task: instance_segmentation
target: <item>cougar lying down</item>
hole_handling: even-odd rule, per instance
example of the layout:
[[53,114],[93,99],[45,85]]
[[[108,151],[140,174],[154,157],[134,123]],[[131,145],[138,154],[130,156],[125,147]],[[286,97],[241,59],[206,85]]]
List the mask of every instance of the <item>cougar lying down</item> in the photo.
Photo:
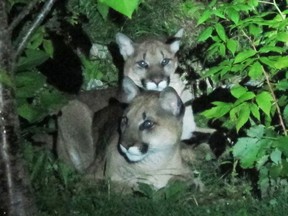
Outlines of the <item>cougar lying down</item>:
[[[58,144],[57,151],[60,158],[80,171],[86,174],[89,174],[98,179],[108,179],[121,185],[125,185],[131,188],[136,188],[139,182],[146,183],[152,185],[156,190],[166,186],[169,181],[175,177],[192,181],[193,179],[193,174],[191,170],[183,161],[180,154],[183,115],[185,110],[182,102],[175,90],[171,87],[164,88],[161,92],[155,91],[145,91],[140,93],[139,89],[129,78],[125,78],[123,82],[124,99],[129,103],[128,107],[123,112],[120,123],[108,117],[108,122],[112,122],[113,124],[105,128],[109,128],[108,135],[105,143],[99,143],[99,131],[101,131],[99,125],[105,125],[99,116],[94,117],[94,122],[92,122],[92,112],[90,112],[86,105],[78,101],[73,101],[64,108],[63,114],[59,119],[59,125],[62,130],[58,139]],[[116,109],[119,117],[119,106],[116,104]],[[104,117],[105,110],[99,115]],[[69,122],[69,127],[65,126]]]
[[[184,83],[180,80],[180,76],[175,71],[178,65],[178,60],[176,54],[178,52],[180,44],[180,40],[183,35],[183,29],[180,29],[167,43],[159,40],[146,40],[140,43],[135,43],[125,35],[121,33],[116,34],[116,41],[119,47],[121,55],[122,55],[125,61],[124,70],[124,75],[129,77],[134,81],[137,86],[147,90],[152,90],[161,91],[168,86],[170,86],[174,88],[184,103],[191,103],[193,96],[189,89],[186,88]],[[184,114],[183,123],[183,129],[181,137],[182,140],[188,139],[192,137],[192,134],[196,127],[194,120],[193,112],[191,106],[187,106]]]

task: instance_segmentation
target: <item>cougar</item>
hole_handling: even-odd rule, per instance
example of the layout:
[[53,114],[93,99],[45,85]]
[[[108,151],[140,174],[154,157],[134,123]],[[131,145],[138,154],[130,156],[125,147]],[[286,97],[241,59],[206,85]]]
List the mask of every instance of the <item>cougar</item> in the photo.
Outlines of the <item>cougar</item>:
[[[97,179],[108,179],[118,184],[127,186],[130,188],[137,188],[138,183],[148,183],[156,189],[164,188],[172,178],[184,179],[193,181],[193,174],[191,168],[182,160],[181,153],[181,140],[183,117],[185,110],[183,103],[175,90],[171,87],[167,86],[161,92],[157,91],[140,91],[131,79],[124,78],[122,87],[123,87],[122,98],[129,104],[127,108],[121,109],[117,101],[113,113],[107,116],[106,108],[102,109],[99,114],[95,114],[93,119],[93,112],[83,103],[79,101],[71,101],[64,110],[62,115],[59,119],[59,125],[64,129],[58,139],[58,144],[57,151],[60,158],[81,172]],[[107,137],[103,141],[99,135],[104,136],[102,132],[106,132]],[[100,120],[106,115],[106,121]],[[116,116],[121,116],[119,123]],[[69,122],[69,127],[63,126]]]
[[[137,86],[147,90],[152,90],[161,91],[168,86],[173,87],[184,103],[191,103],[193,96],[189,89],[186,88],[184,83],[180,80],[180,75],[175,72],[178,64],[178,60],[176,54],[179,51],[180,41],[183,35],[183,29],[181,29],[167,42],[163,42],[159,40],[155,40],[149,39],[139,43],[135,43],[127,36],[121,33],[116,33],[116,43],[118,44],[120,52],[125,62],[124,67],[124,76],[127,76],[133,80]],[[192,106],[187,106],[185,112],[183,120],[183,129],[181,139],[184,140],[191,138],[196,127],[192,110]]]

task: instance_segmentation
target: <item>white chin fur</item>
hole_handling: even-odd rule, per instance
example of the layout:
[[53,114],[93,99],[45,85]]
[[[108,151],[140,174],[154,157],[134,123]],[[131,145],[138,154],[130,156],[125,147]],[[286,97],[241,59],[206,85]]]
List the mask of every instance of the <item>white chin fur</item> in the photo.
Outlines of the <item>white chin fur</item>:
[[146,84],[146,88],[149,90],[161,91],[165,88],[167,87],[167,82],[166,80],[162,80],[158,85],[156,83],[152,82],[147,82]]
[[134,162],[140,161],[147,155],[142,153],[141,153],[139,149],[137,148],[139,147],[130,147],[128,150],[120,144],[120,148],[121,150],[126,156],[129,160],[129,161]]

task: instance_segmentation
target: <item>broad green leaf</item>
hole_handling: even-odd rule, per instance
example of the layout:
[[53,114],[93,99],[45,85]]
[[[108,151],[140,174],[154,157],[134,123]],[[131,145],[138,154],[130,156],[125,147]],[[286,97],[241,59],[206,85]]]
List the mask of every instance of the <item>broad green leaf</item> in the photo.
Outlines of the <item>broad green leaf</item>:
[[274,59],[276,60],[275,64],[277,70],[278,69],[280,70],[288,67],[288,56],[284,56]]
[[235,24],[238,24],[239,20],[239,12],[232,7],[230,9],[229,7],[226,13],[228,18],[232,20]]
[[140,3],[142,1],[138,0],[116,0],[118,1],[112,0],[99,0],[99,2],[107,5],[117,11],[125,15],[131,19],[133,13],[136,9]]
[[239,97],[235,103],[235,105],[236,105],[240,104],[244,102],[252,99],[255,98],[255,94],[252,92],[247,92],[245,93]]
[[26,55],[25,57],[21,57],[20,59],[17,63],[16,71],[17,69],[17,71],[30,70],[30,69],[39,65],[46,61],[49,57],[49,55],[43,51],[40,50],[26,49],[25,53]]
[[37,121],[41,119],[45,114],[42,109],[40,109],[36,108],[31,105],[27,103],[26,103],[19,106],[17,108],[17,112],[20,116],[28,121],[28,122],[32,123]]
[[259,152],[262,147],[263,149],[263,144],[256,138],[251,138],[246,137],[242,138],[239,138],[237,142],[232,148],[232,152],[235,158],[240,160],[240,164],[242,168],[252,168],[257,160],[263,156],[264,155],[258,155]]
[[257,61],[255,62],[249,67],[249,71],[248,74],[251,78],[256,80],[262,77],[263,72],[262,71],[262,65]]
[[223,19],[227,19],[226,18],[222,11],[218,10],[213,10],[213,13],[217,16]]
[[260,54],[261,53],[265,53],[274,52],[281,54],[285,51],[284,50],[282,47],[272,46],[263,46],[263,47],[259,49]]
[[232,95],[236,98],[240,98],[242,95],[248,91],[247,88],[243,87],[240,85],[233,87],[230,91]]
[[256,101],[260,109],[268,116],[270,116],[270,112],[272,105],[273,98],[269,92],[265,91],[262,92],[256,96]]
[[203,23],[211,17],[212,13],[212,11],[210,10],[205,10],[201,17],[200,18],[197,23],[197,26]]
[[238,44],[238,42],[237,41],[232,39],[228,39],[227,42],[227,47],[232,54],[234,55],[237,50]]
[[282,152],[277,148],[275,149],[274,149],[270,155],[271,160],[276,164],[280,164],[282,159],[281,156],[282,156]]
[[243,103],[243,106],[242,104],[241,109],[239,113],[238,120],[236,124],[236,129],[238,132],[249,119],[250,113],[250,108],[248,103]]
[[203,115],[207,118],[219,118],[223,116],[229,112],[231,108],[231,104],[228,103],[228,104],[221,106],[217,106],[203,112],[202,111],[202,115]]
[[276,86],[277,90],[284,91],[288,90],[288,80],[282,80],[278,82]]
[[250,24],[249,27],[249,33],[255,37],[257,38],[258,37],[262,34],[262,27],[258,26],[260,25]]
[[215,28],[216,31],[221,40],[225,42],[226,40],[226,35],[225,30],[221,23],[216,23]]
[[203,31],[201,33],[199,36],[197,41],[200,42],[206,41],[206,40],[211,36],[213,29],[211,26],[207,28]]
[[250,103],[250,109],[252,114],[256,119],[260,121],[260,115],[259,108],[256,104],[252,103]]
[[288,56],[273,56],[269,57],[262,57],[261,56],[260,61],[269,66],[273,68],[280,69],[278,70],[283,69],[288,67]]
[[261,139],[263,137],[265,129],[265,126],[263,125],[257,125],[253,126],[247,130],[247,135],[250,137]]
[[288,32],[279,32],[276,37],[277,40],[282,42],[287,43],[288,41]]
[[242,62],[248,58],[252,57],[253,56],[257,53],[255,50],[250,49],[248,50],[244,50],[244,51],[237,54],[235,58],[234,63],[237,63]]

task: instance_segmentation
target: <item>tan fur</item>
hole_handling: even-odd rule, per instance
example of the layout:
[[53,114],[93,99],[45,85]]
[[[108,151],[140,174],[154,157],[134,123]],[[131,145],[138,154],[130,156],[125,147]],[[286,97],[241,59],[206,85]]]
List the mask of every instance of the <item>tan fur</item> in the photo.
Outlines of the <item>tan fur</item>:
[[[119,47],[121,53],[125,61],[124,70],[124,75],[132,79],[136,85],[144,89],[162,91],[165,87],[169,86],[173,87],[181,98],[184,103],[189,102],[193,99],[193,95],[181,80],[179,74],[175,73],[178,64],[178,60],[176,54],[179,49],[180,41],[179,41],[183,34],[183,28],[176,33],[174,42],[168,44],[158,40],[149,40],[139,43],[135,43],[124,34],[120,33],[116,34],[116,41]],[[191,138],[192,134],[196,127],[193,114],[192,107],[188,106],[185,111],[183,123],[183,130],[181,138],[182,140]]]
[[[60,126],[57,147],[57,151],[61,160],[71,165],[79,171],[94,179],[106,179],[125,187],[136,188],[139,182],[150,184],[156,189],[164,188],[170,180],[178,177],[193,181],[193,173],[181,157],[180,141],[182,130],[182,103],[176,92],[172,89],[165,89],[161,92],[152,91],[146,92],[140,94],[135,86],[128,88],[128,94],[133,94],[126,96],[131,103],[124,113],[125,120],[122,120],[121,127],[121,132],[119,133],[119,123],[115,116],[121,116],[122,113],[118,103],[111,107],[105,108],[96,113],[92,121],[92,112],[85,104],[78,100],[71,101],[67,106],[63,108],[63,113],[58,122]],[[131,149],[139,155],[130,160],[126,153],[121,150],[120,145],[125,148],[127,152]],[[143,129],[144,122],[148,120],[152,122],[154,127]],[[145,151],[141,152],[146,144],[149,146]]]

